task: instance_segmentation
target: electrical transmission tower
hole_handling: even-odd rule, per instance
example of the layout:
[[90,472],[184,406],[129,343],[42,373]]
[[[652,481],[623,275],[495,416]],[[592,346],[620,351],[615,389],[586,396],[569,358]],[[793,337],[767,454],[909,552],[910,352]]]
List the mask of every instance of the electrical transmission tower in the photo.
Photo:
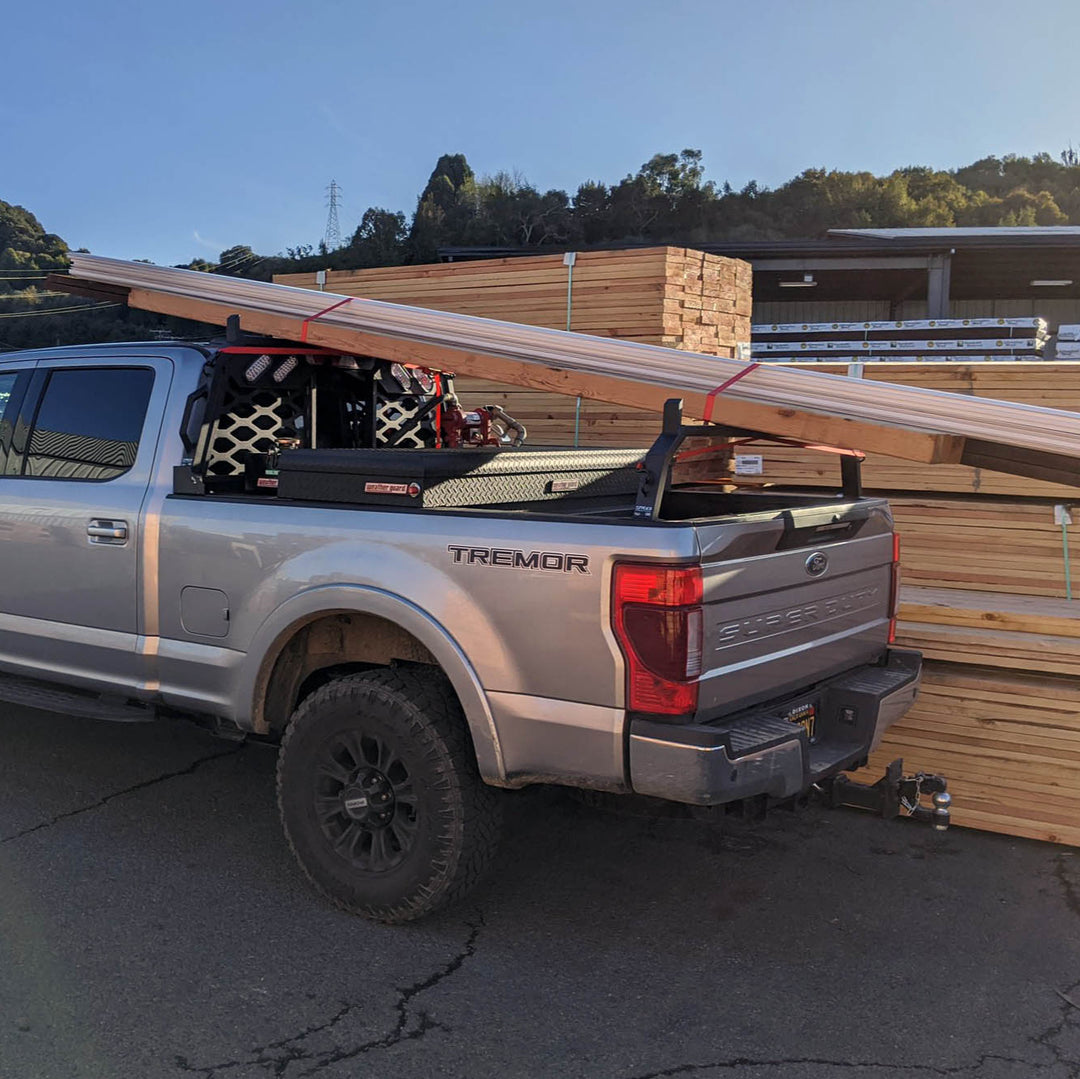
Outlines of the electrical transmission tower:
[[340,198],[343,189],[332,179],[327,189],[327,196],[328,214],[324,239],[324,244],[327,251],[333,251],[341,246],[341,240],[338,211]]

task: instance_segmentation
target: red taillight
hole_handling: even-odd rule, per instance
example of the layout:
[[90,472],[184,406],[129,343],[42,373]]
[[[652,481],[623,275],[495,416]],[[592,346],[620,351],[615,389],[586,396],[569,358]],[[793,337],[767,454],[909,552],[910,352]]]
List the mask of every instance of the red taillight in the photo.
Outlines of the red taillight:
[[889,608],[890,617],[888,643],[893,644],[896,638],[901,567],[900,566],[900,533],[893,532],[893,559],[891,571],[891,588]]
[[613,581],[613,627],[627,663],[627,710],[668,715],[688,715],[697,710],[698,678],[701,672],[703,619],[702,607],[703,589],[701,569],[697,566],[669,566],[639,563],[620,563],[615,566]]

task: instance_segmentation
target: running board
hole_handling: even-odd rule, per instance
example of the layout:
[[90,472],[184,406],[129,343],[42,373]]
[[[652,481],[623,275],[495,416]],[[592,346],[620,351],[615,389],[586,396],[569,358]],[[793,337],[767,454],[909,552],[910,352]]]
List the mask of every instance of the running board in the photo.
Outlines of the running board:
[[118,722],[149,722],[158,718],[154,707],[117,697],[80,691],[10,675],[0,675],[0,701],[76,717]]

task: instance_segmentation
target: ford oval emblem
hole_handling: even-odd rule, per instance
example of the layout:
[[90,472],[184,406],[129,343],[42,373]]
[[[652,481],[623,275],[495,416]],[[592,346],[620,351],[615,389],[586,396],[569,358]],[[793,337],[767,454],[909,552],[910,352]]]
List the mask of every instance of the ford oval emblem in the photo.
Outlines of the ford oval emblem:
[[828,567],[828,557],[822,552],[815,552],[808,557],[805,563],[806,572],[810,575],[815,577],[823,575]]

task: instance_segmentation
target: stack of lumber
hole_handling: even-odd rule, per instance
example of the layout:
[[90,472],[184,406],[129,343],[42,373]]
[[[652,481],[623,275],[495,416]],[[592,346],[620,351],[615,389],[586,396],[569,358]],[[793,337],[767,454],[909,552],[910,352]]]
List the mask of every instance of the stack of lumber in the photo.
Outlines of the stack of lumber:
[[902,590],[897,644],[921,649],[927,659],[1015,671],[1080,676],[1080,605],[1074,601],[944,588],[905,586]]
[[[748,342],[751,298],[751,267],[747,263],[683,248],[660,247],[575,253],[571,266],[562,254],[325,273],[325,290],[333,293],[666,346],[714,355],[734,356],[737,342]],[[275,283],[310,289],[320,287],[315,273],[275,275]]]
[[756,324],[752,327],[754,359],[765,361],[835,362],[839,359],[855,361],[901,360],[920,363],[956,360],[1039,360],[1048,338],[1047,323],[1041,318],[1002,318],[929,319],[925,320],[777,324]]
[[[913,710],[889,732],[860,779],[876,779],[890,760],[902,755],[907,771],[941,772],[949,777],[957,824],[1014,835],[1080,845],[1080,600],[1064,598],[1080,595],[1080,512],[1080,488],[956,465],[921,468],[899,459],[870,454],[862,470],[867,486],[889,495],[901,541],[903,575],[898,644],[919,649],[927,659],[923,691]],[[891,364],[864,368],[863,378],[885,378],[898,383],[951,388],[974,396],[1080,408],[1080,362],[937,365],[933,366]],[[809,483],[834,482],[835,463],[825,467],[804,451],[765,448],[768,478]]]

